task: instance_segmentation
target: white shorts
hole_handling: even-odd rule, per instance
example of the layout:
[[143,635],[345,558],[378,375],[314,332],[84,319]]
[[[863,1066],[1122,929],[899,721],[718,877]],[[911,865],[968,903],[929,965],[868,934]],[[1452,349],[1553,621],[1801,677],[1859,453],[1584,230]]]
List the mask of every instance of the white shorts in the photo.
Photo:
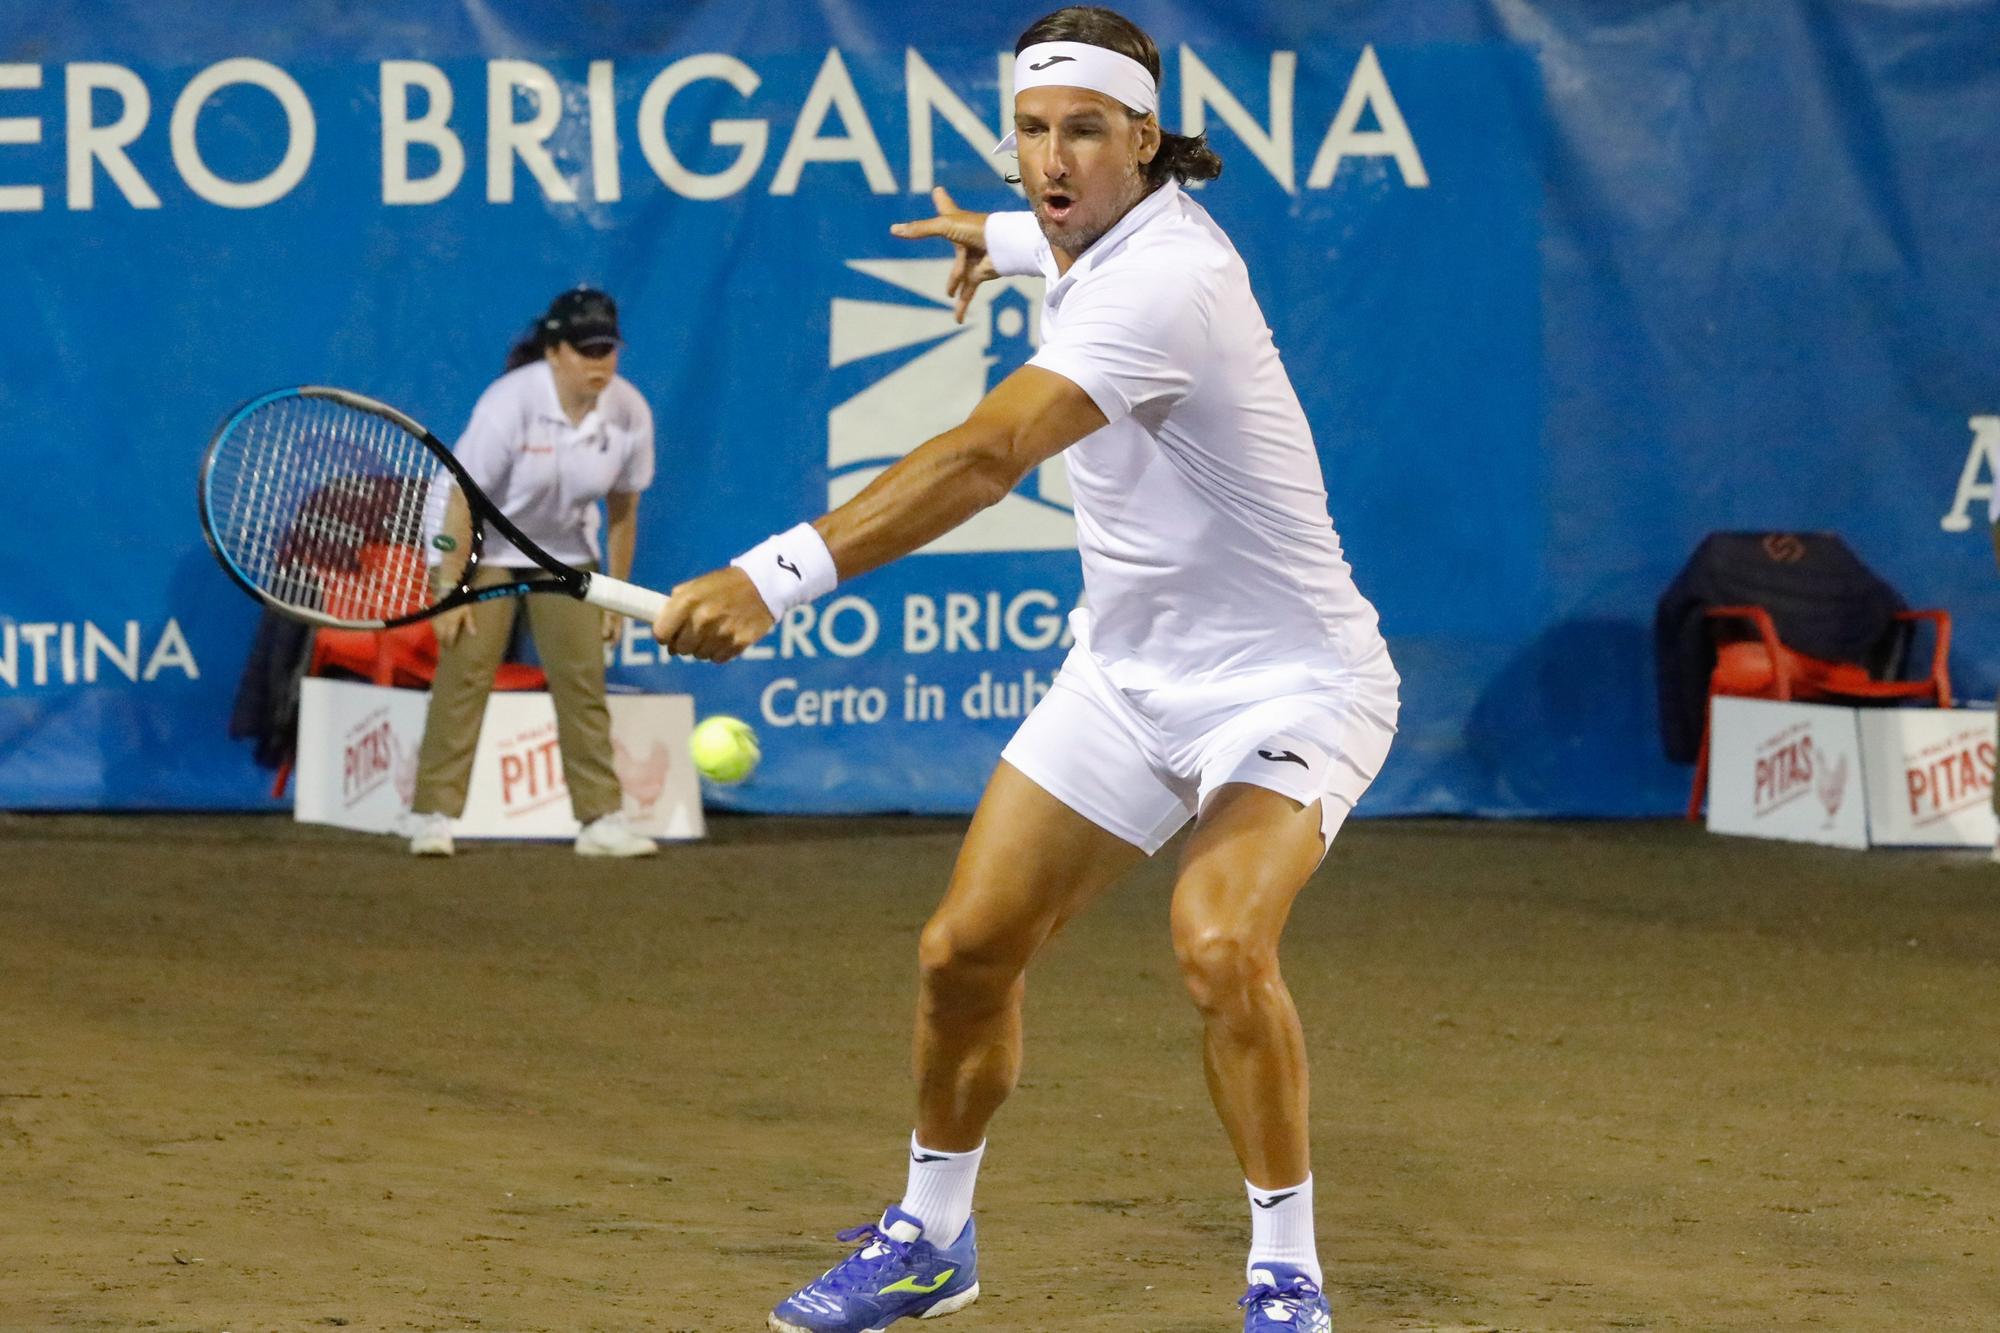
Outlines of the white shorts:
[[1275,667],[1214,683],[1135,690],[1118,688],[1082,641],[1072,650],[1049,690],[1003,750],[1003,759],[1069,808],[1151,856],[1225,784],[1245,783],[1277,792],[1304,805],[1320,802],[1322,836],[1326,847],[1382,765],[1396,730],[1398,680],[1384,657],[1380,671],[1343,676],[1300,666]]

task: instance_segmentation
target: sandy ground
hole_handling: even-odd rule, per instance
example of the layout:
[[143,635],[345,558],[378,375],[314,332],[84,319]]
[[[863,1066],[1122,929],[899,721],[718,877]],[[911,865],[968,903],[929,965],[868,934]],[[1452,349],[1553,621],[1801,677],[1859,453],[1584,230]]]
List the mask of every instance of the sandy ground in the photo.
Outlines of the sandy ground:
[[[413,863],[395,844],[263,818],[0,817],[0,1330],[756,1330],[771,1302],[839,1257],[832,1231],[867,1220],[902,1189],[914,938],[946,873],[961,826],[951,821],[717,820],[714,838],[643,864],[596,865],[551,846],[474,846],[449,863]],[[1677,825],[1352,824],[1293,918],[1285,960],[1313,1053],[1320,1240],[1341,1330],[2000,1329],[2000,868],[1969,854],[1857,854],[1723,840]],[[949,1329],[1233,1331],[1247,1224],[1238,1173],[1210,1110],[1165,927],[1171,850],[1059,939],[1031,978],[1027,1079],[995,1127],[980,1191],[985,1296]]]

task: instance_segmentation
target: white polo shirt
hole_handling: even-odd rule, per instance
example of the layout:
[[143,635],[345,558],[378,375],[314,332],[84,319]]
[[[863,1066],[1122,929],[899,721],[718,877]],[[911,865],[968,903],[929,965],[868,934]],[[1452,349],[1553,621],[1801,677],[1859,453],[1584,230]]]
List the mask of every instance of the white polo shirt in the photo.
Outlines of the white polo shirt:
[[993,214],[985,226],[989,254],[1001,274],[1041,274],[1047,281],[1039,350],[1028,362],[1071,380],[1091,397],[1109,423],[1066,451],[1089,614],[1079,633],[1115,684],[1126,690],[1217,679],[1282,665],[1395,680],[1373,606],[1357,590],[1329,516],[1324,481],[1312,433],[1251,289],[1245,264],[1210,215],[1171,179],[1139,203],[1062,275],[1032,213]]
[[[479,486],[523,533],[551,555],[569,564],[601,563],[598,504],[611,492],[642,492],[650,486],[655,472],[653,419],[649,406],[633,385],[616,375],[583,421],[572,424],[562,410],[549,363],[539,359],[502,376],[484,391],[453,451]],[[485,535],[483,562],[503,566],[533,565],[504,535],[489,526]],[[433,502],[425,537],[433,536],[442,510]],[[434,564],[439,554],[426,543]]]

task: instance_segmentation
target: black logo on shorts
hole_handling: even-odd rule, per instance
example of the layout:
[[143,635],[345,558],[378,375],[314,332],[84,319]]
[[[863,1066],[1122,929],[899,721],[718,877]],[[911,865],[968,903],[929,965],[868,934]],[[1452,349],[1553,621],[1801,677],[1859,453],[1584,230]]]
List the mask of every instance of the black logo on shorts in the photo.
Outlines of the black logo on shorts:
[[1029,70],[1040,71],[1062,62],[1074,62],[1076,58],[1063,55],[1053,55],[1038,63],[1030,65]]
[[1299,1191],[1291,1191],[1264,1198],[1253,1198],[1253,1204],[1262,1209],[1269,1209],[1295,1196]]
[[776,557],[776,562],[779,567],[802,581],[802,574],[798,566],[781,555]]
[[1275,752],[1261,749],[1257,752],[1259,757],[1271,762],[1286,762],[1295,763],[1310,771],[1310,765],[1306,759],[1289,749]]

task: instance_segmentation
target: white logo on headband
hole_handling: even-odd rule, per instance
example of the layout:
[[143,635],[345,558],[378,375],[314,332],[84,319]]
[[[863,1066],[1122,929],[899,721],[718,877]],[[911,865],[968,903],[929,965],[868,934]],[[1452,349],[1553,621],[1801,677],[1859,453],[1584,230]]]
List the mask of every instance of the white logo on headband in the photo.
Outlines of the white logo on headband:
[[[1016,93],[1035,87],[1052,86],[1076,87],[1099,92],[1142,114],[1156,112],[1158,104],[1157,86],[1144,65],[1124,55],[1098,46],[1076,42],[1059,41],[1032,44],[1015,55],[1013,87]],[[994,149],[995,153],[1015,150],[1018,137],[1011,131]]]

